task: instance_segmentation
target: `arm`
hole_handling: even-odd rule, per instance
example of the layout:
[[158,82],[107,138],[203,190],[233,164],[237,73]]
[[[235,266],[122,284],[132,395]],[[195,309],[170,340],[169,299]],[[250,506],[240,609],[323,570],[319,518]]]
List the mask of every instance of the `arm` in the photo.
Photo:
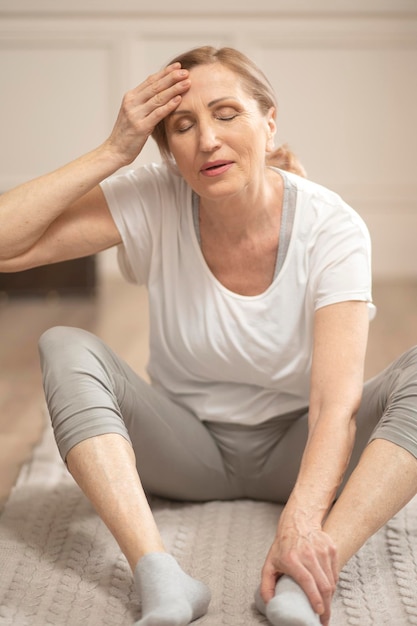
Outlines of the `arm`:
[[149,77],[145,82],[126,94],[115,125],[109,138],[98,148],[55,171],[24,184],[0,196],[0,271],[17,271],[38,265],[95,253],[120,242],[120,236],[112,219],[99,183],[122,167],[132,162],[139,154],[156,124],[175,109],[181,100],[180,95],[189,88],[188,71],[184,77],[177,63]]
[[368,315],[366,302],[345,302],[320,308],[315,315],[313,359],[311,383],[308,438],[296,483],[279,521],[276,535],[263,569],[261,593],[267,603],[273,595],[277,577],[284,572],[296,580],[307,594],[316,612],[322,615],[322,623],[327,625],[330,615],[330,603],[338,577],[337,556],[335,548],[329,536],[322,531],[322,525],[331,506],[348,464],[354,442],[355,430],[354,417],[359,407],[363,384],[363,374],[368,328]]

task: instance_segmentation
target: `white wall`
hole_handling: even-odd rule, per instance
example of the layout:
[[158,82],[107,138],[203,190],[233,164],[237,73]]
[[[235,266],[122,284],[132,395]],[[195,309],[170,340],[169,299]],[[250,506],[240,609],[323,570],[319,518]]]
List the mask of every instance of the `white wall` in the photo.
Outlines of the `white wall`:
[[[198,44],[232,45],[249,54],[265,70],[277,90],[279,105],[279,142],[288,141],[303,162],[311,178],[340,192],[362,215],[370,227],[374,250],[374,273],[376,278],[417,278],[417,192],[415,147],[417,143],[417,2],[413,0],[265,0],[256,2],[256,14],[249,3],[211,0],[209,11],[204,3],[176,0],[174,14],[170,0],[149,1],[145,12],[139,0],[38,0],[34,8],[31,0],[0,0],[0,133],[2,150],[0,156],[0,191],[57,166],[100,143],[110,131],[124,91],[135,85],[179,52]],[[154,146],[149,144],[137,162],[160,158]],[[103,271],[114,271],[114,257],[104,257]]]

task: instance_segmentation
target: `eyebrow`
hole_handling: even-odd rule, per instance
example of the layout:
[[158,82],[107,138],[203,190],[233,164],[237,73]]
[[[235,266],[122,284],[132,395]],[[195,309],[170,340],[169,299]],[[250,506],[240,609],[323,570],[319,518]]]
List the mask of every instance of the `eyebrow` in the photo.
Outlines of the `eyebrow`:
[[[211,101],[207,105],[209,108],[224,100],[229,100],[231,99],[236,100],[236,98],[232,96],[224,96],[226,97],[221,97]],[[177,115],[190,114],[193,112],[191,110],[179,109],[175,109],[169,116],[169,117]]]

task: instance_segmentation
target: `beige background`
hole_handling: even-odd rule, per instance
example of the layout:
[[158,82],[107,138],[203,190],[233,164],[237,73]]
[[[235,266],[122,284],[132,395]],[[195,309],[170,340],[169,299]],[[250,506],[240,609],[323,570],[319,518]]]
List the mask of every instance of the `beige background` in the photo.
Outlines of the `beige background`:
[[[280,106],[278,142],[289,142],[303,162],[311,178],[338,191],[366,219],[372,235],[375,279],[415,278],[417,274],[415,235],[417,231],[417,193],[415,148],[417,141],[417,0],[261,0],[255,2],[211,0],[210,4],[178,0],[174,5],[168,0],[147,1],[131,0],[0,0],[0,140],[0,191],[57,166],[99,144],[110,131],[123,94],[180,51],[200,44],[231,45],[240,48],[260,64],[275,85]],[[114,254],[106,253],[101,260],[100,270],[106,274],[115,272]],[[159,158],[154,146],[149,144],[138,162]]]

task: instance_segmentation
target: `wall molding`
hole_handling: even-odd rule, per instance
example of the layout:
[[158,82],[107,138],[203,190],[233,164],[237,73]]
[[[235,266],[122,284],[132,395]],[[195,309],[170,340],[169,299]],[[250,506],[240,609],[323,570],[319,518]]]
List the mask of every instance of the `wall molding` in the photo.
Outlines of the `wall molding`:
[[116,19],[96,18],[78,18],[64,19],[43,17],[34,19],[22,18],[5,18],[0,23],[0,42],[9,40],[16,41],[23,40],[30,35],[41,41],[69,39],[82,39],[91,36],[107,39],[125,36],[150,40],[157,36],[165,35],[174,38],[176,31],[181,37],[189,35],[206,37],[209,32],[216,33],[218,37],[239,40],[248,37],[253,41],[261,43],[263,48],[301,48],[306,47],[331,48],[370,48],[379,47],[414,48],[417,44],[417,9],[414,18],[402,19],[364,18],[360,20],[333,17],[325,20],[317,18],[307,20],[298,18],[284,18],[272,22],[264,18],[224,17],[220,26],[217,17],[210,17],[206,19],[172,17],[129,19],[122,17]]
[[252,3],[245,3],[240,0],[230,0],[226,3],[222,0],[211,0],[209,10],[206,3],[189,2],[191,0],[176,0],[174,11],[171,0],[153,0],[151,7],[135,0],[118,0],[116,8],[114,0],[71,0],[71,4],[63,0],[37,0],[35,4],[29,0],[1,0],[0,15],[27,15],[34,16],[57,15],[67,16],[76,15],[123,15],[123,14],[144,16],[151,15],[187,16],[191,15],[206,16],[215,14],[234,16],[244,14],[255,16],[305,15],[309,17],[338,15],[343,17],[349,15],[362,17],[368,15],[390,17],[397,15],[408,16],[417,14],[416,0],[313,0],[257,0],[256,6]]

